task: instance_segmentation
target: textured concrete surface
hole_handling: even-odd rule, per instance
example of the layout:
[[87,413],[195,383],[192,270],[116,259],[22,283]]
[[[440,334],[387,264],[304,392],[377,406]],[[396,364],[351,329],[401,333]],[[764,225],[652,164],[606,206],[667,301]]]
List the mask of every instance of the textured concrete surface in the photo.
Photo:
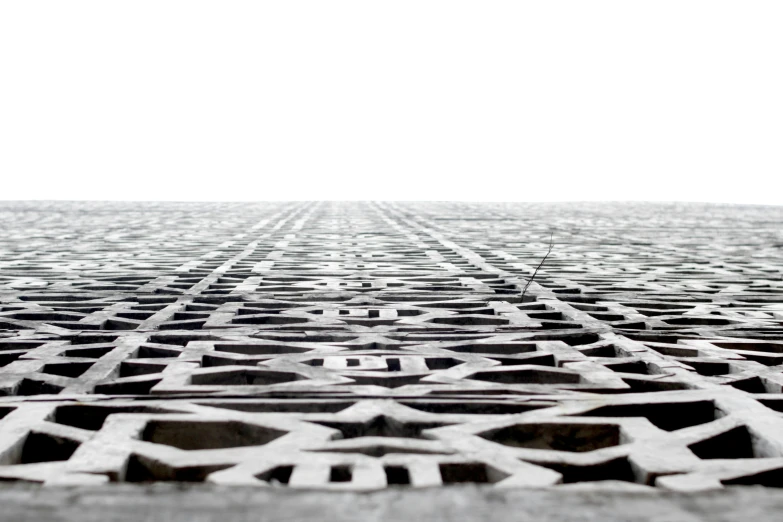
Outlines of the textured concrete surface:
[[[630,495],[645,506],[644,492],[669,491],[694,496],[665,496],[676,510],[689,498],[708,503],[729,486],[754,485],[768,488],[764,502],[772,502],[783,481],[783,208],[703,205],[601,204],[332,203],[186,204],[180,203],[1,203],[0,214],[0,480],[65,487],[78,486],[132,497],[145,489],[117,489],[117,483],[205,483],[181,497],[186,504],[212,486],[216,503],[231,485],[242,498],[321,499],[313,491],[374,492],[356,499],[453,498],[433,486],[484,485],[484,503],[517,495],[543,499],[578,488],[603,492],[567,495],[602,502],[613,495]],[[3,494],[42,498],[36,489],[9,489]],[[531,282],[552,238],[552,252]],[[726,493],[740,501],[759,492]],[[46,487],[54,499],[69,493]]]
[[529,522],[540,521],[565,522],[735,522],[751,520],[757,522],[778,522],[783,508],[783,494],[761,488],[732,488],[719,492],[690,494],[674,493],[635,493],[600,490],[576,491],[498,490],[487,487],[463,486],[421,489],[389,489],[373,493],[301,492],[240,487],[170,486],[158,484],[150,487],[119,485],[97,488],[50,488],[0,487],[0,519],[24,521],[61,521],[98,522],[157,520],[198,522],[212,520],[253,521],[287,521],[310,520],[362,522],[425,520],[435,522],[479,520]]

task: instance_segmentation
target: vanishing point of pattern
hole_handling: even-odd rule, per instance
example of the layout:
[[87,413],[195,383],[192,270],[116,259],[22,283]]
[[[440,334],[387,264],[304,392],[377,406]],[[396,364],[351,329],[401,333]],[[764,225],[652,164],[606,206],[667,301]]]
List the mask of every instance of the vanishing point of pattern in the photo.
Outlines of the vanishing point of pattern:
[[[0,207],[0,479],[53,484],[91,484],[109,482],[186,481],[278,487],[363,490],[390,486],[419,487],[464,482],[489,483],[497,487],[570,487],[575,483],[688,491],[737,484],[783,485],[783,235],[783,209],[686,205],[525,205],[338,203],[191,204],[4,203]],[[523,298],[521,291],[544,253],[552,230],[556,247]]]

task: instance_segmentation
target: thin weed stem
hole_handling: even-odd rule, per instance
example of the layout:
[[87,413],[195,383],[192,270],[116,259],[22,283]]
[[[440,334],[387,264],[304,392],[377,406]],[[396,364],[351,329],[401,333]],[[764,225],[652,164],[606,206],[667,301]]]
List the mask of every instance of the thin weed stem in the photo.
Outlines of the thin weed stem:
[[544,263],[548,257],[552,250],[554,245],[553,238],[553,232],[551,232],[550,238],[549,247],[547,252],[539,264],[530,278],[527,282],[523,290],[521,298],[523,299],[527,291],[529,286],[535,278],[539,270]]

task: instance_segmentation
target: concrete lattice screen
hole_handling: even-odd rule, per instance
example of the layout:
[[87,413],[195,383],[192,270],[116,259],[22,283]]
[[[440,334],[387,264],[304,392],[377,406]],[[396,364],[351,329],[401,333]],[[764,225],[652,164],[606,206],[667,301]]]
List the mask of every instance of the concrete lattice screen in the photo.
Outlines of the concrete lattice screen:
[[[0,479],[58,485],[98,485],[111,482],[180,481],[352,491],[475,483],[501,487],[571,488],[587,483],[614,491],[620,489],[694,491],[737,485],[783,486],[783,244],[781,208],[650,204],[286,203],[2,203],[0,215]],[[555,246],[522,300],[522,290],[547,250],[551,233]]]

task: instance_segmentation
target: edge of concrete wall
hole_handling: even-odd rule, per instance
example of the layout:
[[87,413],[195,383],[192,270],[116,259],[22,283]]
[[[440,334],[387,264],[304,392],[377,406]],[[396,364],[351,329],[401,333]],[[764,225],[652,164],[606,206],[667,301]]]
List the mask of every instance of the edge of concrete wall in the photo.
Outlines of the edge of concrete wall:
[[776,522],[783,519],[783,490],[754,487],[738,487],[689,494],[651,491],[610,491],[594,489],[564,491],[519,489],[501,490],[489,487],[457,486],[417,490],[407,489],[390,489],[367,493],[299,491],[183,484],[115,485],[96,487],[49,487],[10,484],[0,486],[0,520],[105,522],[135,520],[200,521],[204,520],[271,521],[281,522],[299,520],[371,522],[376,521],[435,522],[475,520],[503,521],[618,522],[655,521],[659,522],[728,521]]

